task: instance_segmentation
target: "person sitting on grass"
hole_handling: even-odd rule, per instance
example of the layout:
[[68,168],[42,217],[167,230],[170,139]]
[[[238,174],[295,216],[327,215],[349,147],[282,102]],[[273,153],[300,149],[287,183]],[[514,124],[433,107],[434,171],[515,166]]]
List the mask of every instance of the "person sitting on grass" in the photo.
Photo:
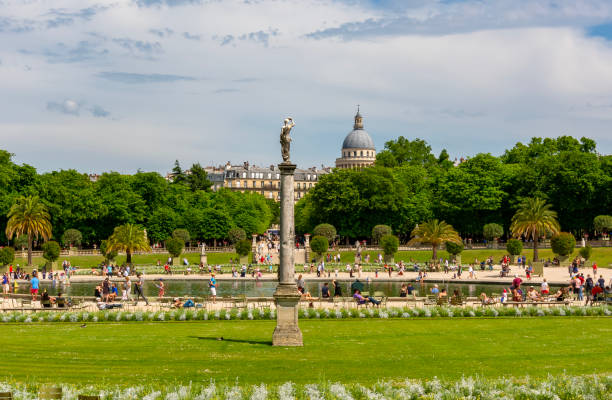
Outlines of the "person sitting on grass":
[[357,300],[359,304],[365,304],[369,302],[377,306],[379,306],[381,302],[375,299],[370,296],[365,297],[360,294],[362,293],[358,290],[355,290],[353,297]]

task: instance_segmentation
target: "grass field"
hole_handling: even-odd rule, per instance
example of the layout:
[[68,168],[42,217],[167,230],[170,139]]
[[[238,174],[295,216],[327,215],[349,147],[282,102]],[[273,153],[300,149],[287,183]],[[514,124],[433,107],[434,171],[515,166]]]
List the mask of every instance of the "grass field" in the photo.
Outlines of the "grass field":
[[612,372],[612,353],[606,350],[612,348],[612,318],[584,317],[554,318],[541,319],[529,318],[426,320],[308,320],[300,322],[305,344],[304,348],[274,348],[270,343],[275,321],[216,321],[194,322],[90,323],[83,329],[79,323],[58,323],[8,324],[2,326],[0,376],[22,382],[59,382],[125,384],[202,382],[212,378],[217,382],[233,383],[238,379],[241,384],[278,383],[289,381],[300,383],[330,381],[374,383],[379,380],[399,377],[420,378],[457,378],[463,375],[479,375],[484,377],[543,376],[569,371],[582,374]]

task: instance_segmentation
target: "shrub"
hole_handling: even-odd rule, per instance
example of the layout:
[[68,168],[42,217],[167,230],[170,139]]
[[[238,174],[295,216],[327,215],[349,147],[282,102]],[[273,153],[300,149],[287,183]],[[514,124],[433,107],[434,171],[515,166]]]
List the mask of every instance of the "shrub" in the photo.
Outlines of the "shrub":
[[76,229],[67,229],[62,236],[61,240],[65,247],[66,246],[78,246],[81,244],[82,240],[82,235],[80,231]]
[[516,239],[509,239],[506,245],[506,248],[509,254],[513,256],[520,255],[523,249],[523,244],[520,240]]
[[311,250],[319,255],[320,255],[324,253],[328,250],[328,244],[329,246],[328,240],[325,236],[317,235],[312,238],[310,242],[310,246]]
[[28,246],[28,239],[27,235],[20,235],[16,237],[13,242],[14,247],[18,249],[21,248],[27,248]]
[[591,257],[592,253],[592,247],[588,245],[579,250],[579,254],[582,255],[580,256],[586,260],[587,260]]
[[48,241],[42,245],[43,255],[43,259],[44,257],[47,261],[52,262],[56,261],[59,257],[60,253],[60,248],[59,244],[55,241]]
[[1,249],[0,250],[0,265],[7,265],[12,264],[15,258],[15,251],[13,247],[5,247]]
[[246,240],[246,233],[244,229],[240,228],[233,228],[228,231],[228,236],[231,243],[234,244],[242,240]]
[[555,235],[551,238],[551,247],[554,253],[562,257],[568,257],[573,251],[575,247],[576,241],[574,237],[571,233],[562,232]]
[[115,259],[117,255],[117,251],[107,249],[109,248],[108,241],[106,240],[102,240],[100,247],[100,252],[105,258],[105,262],[109,262],[114,260]]
[[238,241],[235,245],[235,249],[237,254],[242,257],[243,256],[247,256],[251,250],[251,246],[252,246],[251,242],[245,239]]
[[336,237],[337,233],[336,229],[333,225],[324,223],[316,226],[313,231],[313,235],[316,236],[321,236],[325,237],[328,241],[328,243],[332,243]]
[[185,245],[191,240],[190,235],[188,230],[180,228],[174,230],[172,234],[172,238],[182,240],[183,244]]
[[379,243],[383,250],[386,258],[391,257],[398,251],[399,245],[399,240],[395,235],[388,234],[381,237]]
[[595,230],[601,232],[609,232],[612,228],[612,216],[608,215],[600,215],[596,217],[595,217],[593,222]]
[[446,250],[448,253],[454,256],[458,255],[462,252],[464,248],[463,244],[459,244],[452,242],[446,242],[445,244]]
[[384,236],[390,234],[392,234],[392,229],[389,225],[377,225],[373,227],[371,237],[372,235],[372,241],[375,243],[379,243],[380,239]]
[[493,240],[503,236],[504,232],[502,226],[496,223],[490,223],[483,226],[483,236],[488,240]]
[[173,238],[166,240],[165,244],[167,252],[174,258],[179,257],[184,248],[185,244],[182,238],[174,237]]

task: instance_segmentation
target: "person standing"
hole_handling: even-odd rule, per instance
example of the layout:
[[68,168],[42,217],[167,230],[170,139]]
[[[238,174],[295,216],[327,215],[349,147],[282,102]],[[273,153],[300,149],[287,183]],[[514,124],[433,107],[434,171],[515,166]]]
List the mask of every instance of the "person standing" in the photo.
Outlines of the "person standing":
[[215,278],[215,273],[211,273],[211,276],[209,282],[209,286],[212,299],[213,303],[216,303],[216,290],[217,282]]
[[10,286],[10,279],[8,275],[9,274],[5,272],[2,277],[2,286],[3,292],[5,299],[8,295]]
[[135,287],[136,297],[136,302],[138,302],[139,298],[142,297],[148,307],[149,304],[147,299],[144,295],[143,290],[144,279],[141,273],[137,273],[137,276],[138,280],[135,284],[134,289]]
[[36,271],[33,271],[31,281],[30,279],[32,300],[35,301],[37,300],[37,296],[39,289],[39,279],[38,279]]
[[338,281],[336,280],[332,280],[332,283],[334,287],[334,297],[342,297],[342,290],[340,285]]
[[158,298],[160,299],[164,297],[165,291],[165,286],[164,282],[162,278],[159,278],[159,284],[155,286],[158,288]]

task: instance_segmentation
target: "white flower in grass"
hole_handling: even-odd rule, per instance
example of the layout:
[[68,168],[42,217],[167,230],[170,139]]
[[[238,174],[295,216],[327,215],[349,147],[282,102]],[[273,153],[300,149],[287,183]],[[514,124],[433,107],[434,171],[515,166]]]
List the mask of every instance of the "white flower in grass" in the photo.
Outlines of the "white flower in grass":
[[371,307],[369,310],[368,308],[368,313],[370,317],[373,317],[375,313],[373,309]]
[[366,316],[363,312],[359,312],[358,316],[360,317],[358,318],[365,318]]
[[67,316],[65,313],[63,313],[59,316],[61,317],[59,318],[62,322],[66,320]]
[[363,386],[359,385],[358,387],[363,394],[364,394],[367,399],[372,400],[386,400],[386,397],[381,394],[378,393]]
[[143,321],[143,313],[141,312],[136,312],[135,315],[135,319],[138,321]]
[[247,319],[251,320],[255,319],[254,318],[252,311],[249,310],[248,314],[247,315]]
[[294,393],[294,386],[292,382],[285,382],[285,383],[278,387],[278,392],[279,400],[295,400]]
[[180,400],[178,393],[174,392],[170,393],[167,393],[165,399],[166,400]]
[[499,314],[497,310],[493,309],[492,312],[493,310],[492,315],[495,317],[497,317]]
[[310,384],[304,387],[306,397],[310,400],[324,400],[323,396],[320,392],[317,386],[318,385]]
[[27,323],[31,323],[32,321],[31,317],[28,316],[23,322]]
[[160,391],[154,391],[143,397],[142,400],[155,400],[162,396]]
[[121,312],[117,312],[119,313],[116,313],[115,320],[117,321],[121,321],[122,319],[123,314]]
[[230,320],[231,318],[231,314],[230,312],[226,312],[225,317],[226,320]]
[[157,319],[161,321],[164,321],[165,319],[165,313],[162,312],[158,314]]
[[178,319],[178,320],[183,321],[187,320],[186,319],[186,315],[185,313],[181,313]]
[[329,318],[331,313],[329,309],[326,308],[324,311],[326,317]]
[[94,316],[92,319],[93,322],[98,322],[98,316]]
[[425,309],[424,314],[425,317],[431,317],[432,315],[431,311],[429,309]]
[[241,390],[239,386],[234,386],[225,390],[225,399],[228,400],[242,400],[242,394]]
[[213,381],[206,387],[202,388],[201,392],[193,399],[196,400],[211,400],[215,397],[216,393],[216,387]]
[[338,383],[335,383],[330,386],[329,390],[332,395],[340,400],[353,400],[353,398],[343,385]]
[[204,320],[208,320],[209,318],[209,314],[205,312],[203,318]]
[[253,390],[250,399],[253,400],[267,400],[268,398],[268,391],[265,385],[263,384],[259,385],[253,386]]
[[317,310],[314,315],[315,318],[319,319],[320,318],[320,314]]
[[403,312],[402,314],[402,318],[410,318],[411,316],[409,312]]
[[216,311],[214,314],[214,318],[216,319],[220,319],[220,311]]
[[454,316],[453,311],[449,309],[448,312],[448,317],[452,317]]
[[335,313],[335,318],[340,319],[344,318],[343,317],[343,315],[341,311],[340,310],[336,310]]
[[270,313],[270,319],[272,320],[276,319],[276,312],[275,310],[271,310]]
[[[608,309],[604,309],[604,313],[607,317],[608,316],[612,315],[612,311],[611,311]],[[586,311],[585,309],[585,313],[586,315]]]
[[259,309],[259,315],[262,319],[265,315],[265,313],[263,309]]

